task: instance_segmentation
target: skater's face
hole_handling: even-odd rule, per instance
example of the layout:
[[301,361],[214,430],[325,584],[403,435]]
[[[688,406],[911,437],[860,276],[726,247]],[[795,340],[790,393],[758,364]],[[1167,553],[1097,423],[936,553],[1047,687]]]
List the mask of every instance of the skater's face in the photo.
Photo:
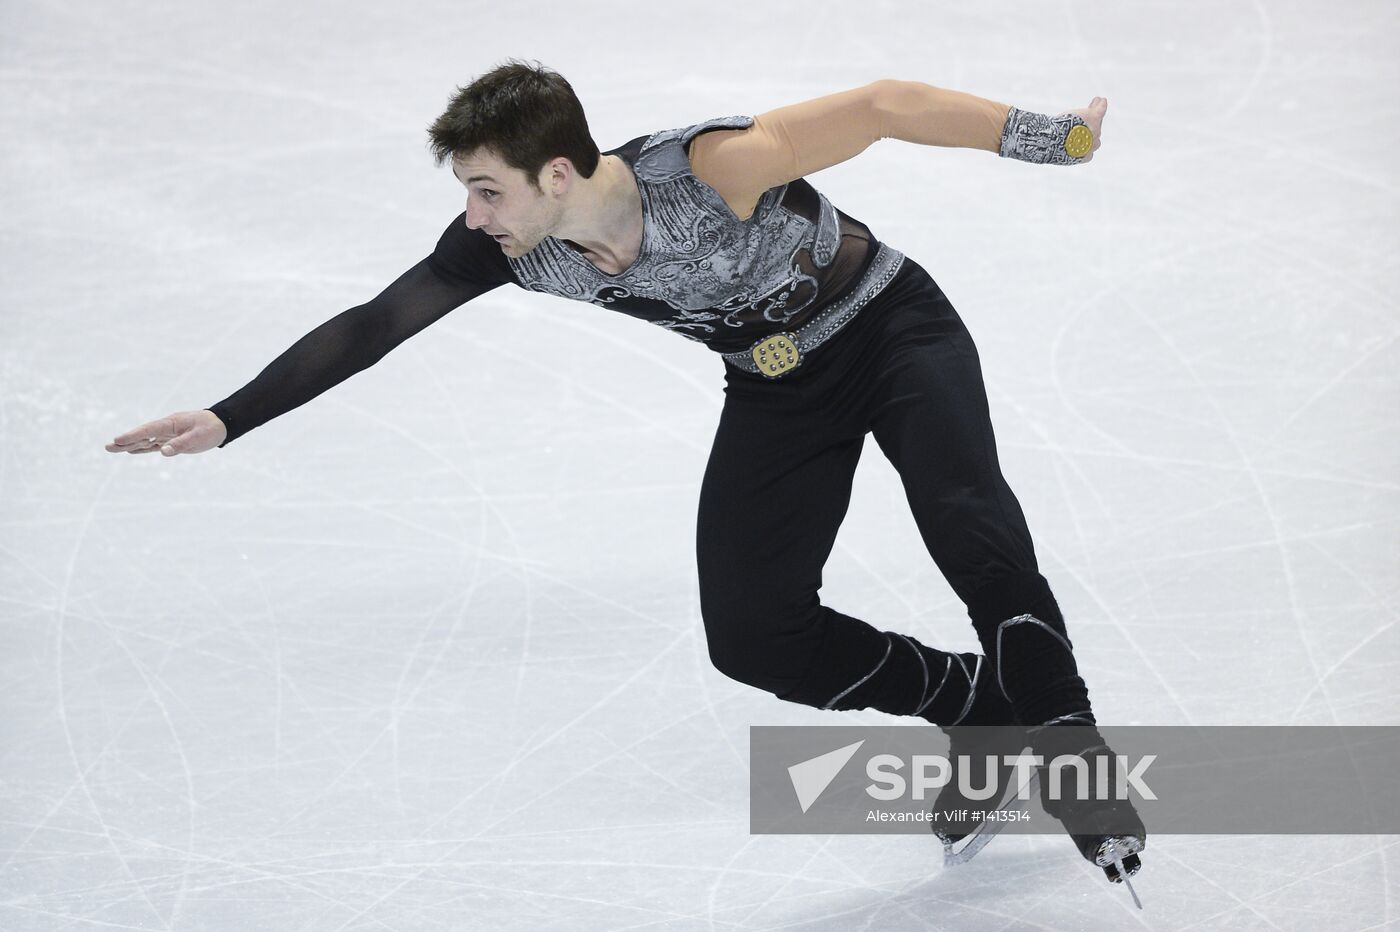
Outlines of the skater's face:
[[495,238],[507,256],[516,257],[526,254],[557,227],[563,207],[562,199],[572,178],[572,165],[567,159],[558,158],[545,165],[539,176],[539,190],[531,184],[525,172],[511,167],[488,150],[482,149],[469,155],[453,157],[452,172],[468,191],[465,222],[469,228],[482,230]]

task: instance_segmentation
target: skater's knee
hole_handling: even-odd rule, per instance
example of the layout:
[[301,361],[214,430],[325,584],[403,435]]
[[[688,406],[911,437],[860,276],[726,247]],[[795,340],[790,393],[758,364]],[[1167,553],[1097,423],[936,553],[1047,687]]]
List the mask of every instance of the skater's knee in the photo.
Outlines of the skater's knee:
[[775,693],[784,688],[785,681],[779,674],[785,659],[779,652],[773,639],[760,636],[718,635],[711,633],[707,637],[709,658],[716,670],[731,679],[744,684]]
[[748,685],[759,686],[763,678],[763,666],[757,654],[747,651],[736,641],[717,639],[711,636],[708,640],[708,651],[711,662],[715,669],[729,678]]
[[755,601],[748,603],[725,599],[701,604],[710,661],[718,671],[735,680],[772,691],[781,687],[794,672],[787,669],[795,659],[808,656],[811,652],[809,642],[819,635],[816,625],[816,607],[810,610]]
[[748,639],[743,636],[742,627],[727,620],[721,620],[713,611],[707,611],[703,613],[708,654],[712,665],[720,672],[741,682],[746,681],[746,669],[751,663],[746,647]]

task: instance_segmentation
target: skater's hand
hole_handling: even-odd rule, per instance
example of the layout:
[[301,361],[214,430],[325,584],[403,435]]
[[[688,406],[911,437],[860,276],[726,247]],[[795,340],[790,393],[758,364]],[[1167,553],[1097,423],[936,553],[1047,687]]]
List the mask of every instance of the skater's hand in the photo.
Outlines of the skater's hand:
[[165,456],[200,453],[216,447],[223,442],[228,433],[225,425],[211,410],[198,410],[175,413],[132,429],[114,438],[105,448],[109,452],[138,454],[159,451]]
[[1102,141],[1101,128],[1107,105],[1106,98],[1094,97],[1087,108],[1076,109],[1065,112],[1083,119],[1093,134],[1094,140],[1089,153],[1080,159],[1080,163],[1092,162],[1093,154],[1100,146]]

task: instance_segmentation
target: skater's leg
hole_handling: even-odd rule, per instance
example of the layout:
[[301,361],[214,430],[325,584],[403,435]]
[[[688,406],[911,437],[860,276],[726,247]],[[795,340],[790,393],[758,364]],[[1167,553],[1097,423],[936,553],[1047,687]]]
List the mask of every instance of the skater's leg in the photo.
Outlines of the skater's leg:
[[820,603],[822,570],[849,502],[852,479],[862,449],[864,430],[848,430],[813,403],[810,383],[754,385],[732,378],[702,485],[697,524],[697,557],[702,611],[711,659],[722,673],[791,701],[827,709],[874,708],[894,714],[916,714],[935,723],[1004,721],[1009,711],[997,690],[975,688],[990,683],[989,670],[977,654],[951,654],[923,645],[913,637],[883,630]]
[[[1023,512],[1000,470],[977,351],[961,320],[936,284],[923,272],[920,288],[911,290],[886,322],[880,377],[872,381],[872,432],[900,475],[919,530],[933,559],[965,604],[1000,687],[1013,706],[1018,720],[1030,728],[1032,749],[1049,760],[1062,754],[1093,756],[1109,754],[1095,721],[1059,607],[1038,568]],[[1046,806],[1062,819],[1084,856],[1093,860],[1105,837],[1132,838],[1128,851],[1140,850],[1146,835],[1130,803],[1108,806]]]
[[946,297],[927,274],[919,269],[919,288],[908,288],[899,307],[887,317],[879,371],[870,398],[871,428],[877,441],[901,477],[912,512],[927,549],[955,592],[964,601],[995,676],[1022,723],[1033,725],[1071,714],[1092,720],[1086,688],[1077,671],[1060,610],[1038,567],[1025,515],[1000,470],[978,354],[970,336]]

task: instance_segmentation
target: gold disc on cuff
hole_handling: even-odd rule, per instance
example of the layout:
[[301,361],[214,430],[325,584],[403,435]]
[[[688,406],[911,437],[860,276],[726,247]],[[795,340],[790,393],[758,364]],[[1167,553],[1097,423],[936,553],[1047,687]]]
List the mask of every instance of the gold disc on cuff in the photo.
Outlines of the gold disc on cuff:
[[1093,144],[1093,132],[1086,126],[1081,124],[1073,127],[1068,133],[1064,143],[1064,147],[1067,154],[1074,158],[1081,158],[1091,151]]

